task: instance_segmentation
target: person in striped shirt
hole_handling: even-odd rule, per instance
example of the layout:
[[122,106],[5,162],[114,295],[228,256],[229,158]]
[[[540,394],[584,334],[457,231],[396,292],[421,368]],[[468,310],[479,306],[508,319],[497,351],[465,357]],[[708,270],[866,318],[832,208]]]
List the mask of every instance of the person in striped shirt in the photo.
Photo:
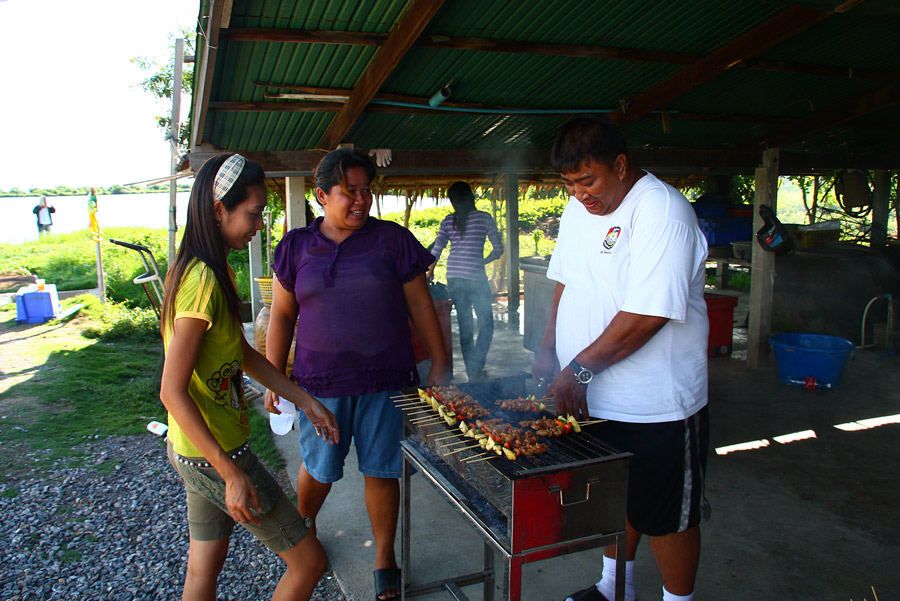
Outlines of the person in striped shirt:
[[[466,182],[458,181],[450,186],[448,193],[454,212],[443,220],[431,252],[437,261],[430,266],[428,277],[432,278],[434,267],[449,241],[450,252],[447,264],[447,282],[451,298],[456,305],[461,349],[469,381],[482,377],[493,334],[492,295],[485,271],[485,265],[501,257],[504,251],[503,242],[494,220],[489,213],[476,210],[474,192]],[[491,240],[492,252],[484,257],[485,239]],[[475,340],[473,308],[478,322],[478,334]]]

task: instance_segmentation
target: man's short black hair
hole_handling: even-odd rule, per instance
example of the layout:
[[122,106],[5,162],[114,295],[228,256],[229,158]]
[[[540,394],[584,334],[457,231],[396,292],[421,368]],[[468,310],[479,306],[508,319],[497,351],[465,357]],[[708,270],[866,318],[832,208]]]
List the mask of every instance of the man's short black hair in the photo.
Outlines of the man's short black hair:
[[627,146],[624,137],[619,129],[605,117],[597,115],[587,115],[573,118],[564,124],[556,136],[551,153],[551,161],[554,168],[560,173],[575,172],[582,164],[594,161],[602,163],[612,168],[618,155],[622,154],[628,156]]

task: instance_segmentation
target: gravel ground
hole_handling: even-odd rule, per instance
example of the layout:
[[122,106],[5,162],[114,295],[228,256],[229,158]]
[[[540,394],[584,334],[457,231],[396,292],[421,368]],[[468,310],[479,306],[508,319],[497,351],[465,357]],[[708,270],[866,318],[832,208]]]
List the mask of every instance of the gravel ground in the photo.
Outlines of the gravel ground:
[[[64,461],[56,468],[46,471],[26,468],[4,476],[0,489],[0,599],[11,601],[40,600],[179,600],[186,567],[188,544],[183,485],[167,461],[162,440],[149,434],[87,441],[75,449],[86,453],[86,459],[69,462],[80,467],[66,467]],[[283,562],[239,526],[233,534],[228,558],[218,583],[218,600],[269,600],[283,569]],[[337,601],[345,599],[332,573],[325,573],[312,598]],[[20,456],[24,465],[39,460],[39,454],[22,449]]]

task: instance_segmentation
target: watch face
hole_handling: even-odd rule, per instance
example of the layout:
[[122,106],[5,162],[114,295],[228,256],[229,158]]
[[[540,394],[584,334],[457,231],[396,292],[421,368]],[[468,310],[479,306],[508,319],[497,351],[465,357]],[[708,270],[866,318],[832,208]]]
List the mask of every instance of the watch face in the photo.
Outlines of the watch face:
[[587,384],[591,381],[593,377],[593,373],[587,369],[583,369],[575,375],[580,384]]

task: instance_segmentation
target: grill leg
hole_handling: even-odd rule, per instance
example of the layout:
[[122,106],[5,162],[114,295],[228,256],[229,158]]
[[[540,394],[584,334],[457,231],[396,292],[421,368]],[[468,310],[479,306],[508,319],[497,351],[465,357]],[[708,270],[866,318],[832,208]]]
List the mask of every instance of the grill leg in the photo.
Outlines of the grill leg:
[[508,601],[520,601],[521,596],[522,558],[513,556],[507,562],[507,578],[505,584],[506,593],[505,598]]
[[494,552],[492,547],[486,542],[484,542],[484,555],[483,570],[486,576],[484,583],[483,597],[484,601],[494,601],[494,596],[495,583],[494,574]]
[[411,554],[410,545],[410,512],[411,500],[410,485],[411,467],[409,462],[404,455],[402,476],[401,479],[401,566],[402,570],[401,593],[400,600],[406,601],[406,592],[409,587],[410,569],[410,558]]

